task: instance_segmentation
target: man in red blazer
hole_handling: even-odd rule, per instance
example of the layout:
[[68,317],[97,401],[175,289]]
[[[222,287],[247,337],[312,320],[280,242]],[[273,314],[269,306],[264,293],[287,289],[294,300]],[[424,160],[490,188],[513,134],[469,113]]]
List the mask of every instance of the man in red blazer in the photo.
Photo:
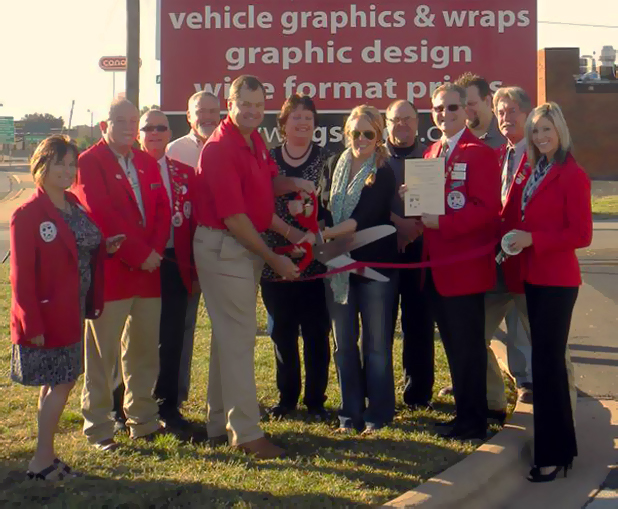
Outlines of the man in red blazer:
[[171,138],[171,132],[166,114],[159,110],[150,110],[141,116],[139,138],[142,149],[157,160],[160,173],[172,211],[172,223],[161,266],[161,313],[159,347],[160,370],[154,394],[158,401],[160,417],[167,429],[182,436],[191,431],[191,424],[183,418],[179,410],[179,373],[184,342],[185,324],[189,296],[193,294],[199,295],[199,286],[193,262],[192,247],[193,236],[196,226],[192,212],[194,200],[193,192],[194,168],[166,156],[166,148]]
[[78,176],[74,191],[107,238],[123,232],[127,238],[116,255],[105,262],[105,308],[99,320],[87,322],[85,344],[85,382],[82,397],[82,409],[84,416],[84,432],[90,442],[102,450],[116,449],[113,439],[113,422],[109,416],[112,409],[112,374],[120,352],[125,389],[124,408],[131,437],[136,438],[151,435],[159,430],[158,407],[152,395],[159,371],[158,341],[161,298],[159,267],[170,232],[170,207],[156,160],[142,151],[132,148],[138,133],[139,112],[129,101],[119,100],[112,103],[107,120],[100,124],[104,139],[80,155],[78,163]]
[[[500,188],[499,169],[495,152],[472,134],[466,127],[465,90],[449,82],[435,89],[432,98],[432,113],[434,122],[443,132],[443,138],[431,146],[425,154],[425,158],[444,157],[446,162],[445,178],[445,214],[440,216],[423,214],[424,237],[430,261],[438,261],[443,258],[491,245],[496,240],[500,205]],[[485,325],[484,296],[495,285],[495,271],[494,252],[492,248],[487,254],[470,260],[434,267],[430,270],[434,286],[436,320],[450,365],[457,415],[446,427],[444,436],[461,439],[482,438],[486,436],[487,414],[486,381],[487,356],[484,337]]]

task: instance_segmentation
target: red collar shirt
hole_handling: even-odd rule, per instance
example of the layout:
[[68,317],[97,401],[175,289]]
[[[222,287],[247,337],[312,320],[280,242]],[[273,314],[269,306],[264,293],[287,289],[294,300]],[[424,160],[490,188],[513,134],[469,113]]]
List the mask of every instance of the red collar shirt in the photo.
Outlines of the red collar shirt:
[[215,130],[204,146],[196,172],[196,193],[199,198],[195,205],[196,220],[199,225],[222,230],[227,229],[223,220],[233,215],[244,214],[249,218],[258,232],[263,232],[269,228],[274,212],[274,197],[272,180],[278,173],[277,165],[272,159],[262,138],[256,129],[251,135],[253,151],[236,126],[227,116]]

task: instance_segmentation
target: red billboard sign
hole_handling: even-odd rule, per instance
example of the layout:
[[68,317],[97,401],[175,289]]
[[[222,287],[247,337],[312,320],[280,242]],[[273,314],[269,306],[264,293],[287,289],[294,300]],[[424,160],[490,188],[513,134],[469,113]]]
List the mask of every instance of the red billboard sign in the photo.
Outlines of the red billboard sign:
[[166,111],[185,112],[187,98],[196,91],[209,90],[224,99],[233,79],[240,74],[255,74],[265,83],[268,95],[267,110],[277,110],[290,93],[299,92],[313,96],[320,111],[344,112],[361,103],[369,103],[383,109],[395,98],[408,98],[421,109],[428,109],[431,91],[441,83],[453,80],[466,71],[483,75],[495,89],[502,85],[520,84],[535,98],[536,92],[536,0],[409,0],[357,1],[351,4],[338,0],[256,0],[249,4],[231,0],[223,4],[212,0],[161,0],[161,104]]

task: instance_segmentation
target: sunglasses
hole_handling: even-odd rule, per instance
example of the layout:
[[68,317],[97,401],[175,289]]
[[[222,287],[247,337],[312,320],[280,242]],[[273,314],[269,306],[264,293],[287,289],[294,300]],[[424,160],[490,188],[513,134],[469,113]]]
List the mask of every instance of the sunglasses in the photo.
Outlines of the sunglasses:
[[352,130],[351,134],[354,140],[360,139],[361,135],[366,139],[368,140],[372,140],[376,137],[376,133],[373,131],[362,131]]
[[459,104],[450,104],[445,106],[443,105],[432,107],[432,110],[436,113],[441,113],[445,111],[445,109],[450,112],[455,112],[459,110],[462,106]]
[[164,125],[149,125],[142,127],[140,130],[144,132],[155,132],[153,131],[160,132],[166,132],[168,129],[168,127]]

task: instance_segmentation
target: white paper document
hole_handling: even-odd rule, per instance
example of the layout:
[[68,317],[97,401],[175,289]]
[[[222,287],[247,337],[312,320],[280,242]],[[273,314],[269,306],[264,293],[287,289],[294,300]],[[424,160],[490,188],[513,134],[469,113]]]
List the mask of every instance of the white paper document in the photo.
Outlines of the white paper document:
[[405,183],[407,186],[407,191],[404,196],[404,209],[406,217],[415,216],[419,216],[424,213],[429,214],[443,215],[445,212],[444,202],[445,190],[445,158],[434,158],[432,159],[409,159],[405,160]]

